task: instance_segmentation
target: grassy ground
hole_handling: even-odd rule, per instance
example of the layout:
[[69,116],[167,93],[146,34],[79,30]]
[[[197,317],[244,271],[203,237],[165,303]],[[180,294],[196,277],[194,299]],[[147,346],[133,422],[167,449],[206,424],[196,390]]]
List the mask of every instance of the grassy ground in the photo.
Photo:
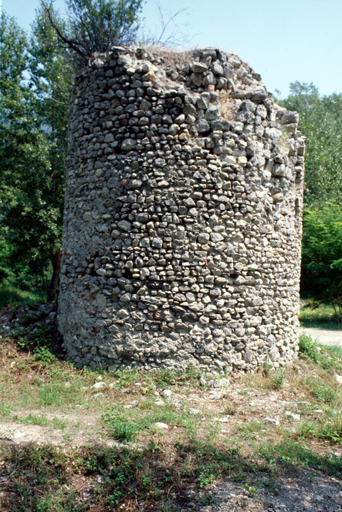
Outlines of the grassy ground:
[[312,297],[305,298],[301,300],[300,319],[300,325],[305,328],[317,328],[335,330],[342,330],[342,324],[338,322],[336,318],[335,311],[332,305],[320,303]]
[[19,306],[17,305],[26,306],[32,306],[36,303],[42,303],[46,302],[46,293],[41,291],[30,290],[30,291],[20,289],[20,288],[11,284],[4,284],[0,286],[0,311],[6,306]]
[[[206,384],[201,386],[198,373],[191,367],[181,375],[164,369],[154,373],[142,373],[123,370],[112,374],[76,369],[67,362],[42,352],[27,351],[27,345],[18,345],[18,339],[3,339],[0,347],[0,480],[2,484],[0,495],[0,510],[46,512],[129,510],[154,510],[162,512],[178,510],[192,502],[197,506],[211,505],[210,484],[223,476],[241,484],[251,497],[259,486],[276,486],[278,477],[287,467],[296,472],[301,468],[314,468],[341,479],[342,463],[342,385],[336,381],[335,373],[342,374],[342,349],[317,346],[309,336],[302,335],[300,342],[300,358],[290,367],[272,371],[267,365],[255,374],[232,376],[228,386],[222,385],[219,375],[205,375]],[[21,438],[32,443],[18,444]]]

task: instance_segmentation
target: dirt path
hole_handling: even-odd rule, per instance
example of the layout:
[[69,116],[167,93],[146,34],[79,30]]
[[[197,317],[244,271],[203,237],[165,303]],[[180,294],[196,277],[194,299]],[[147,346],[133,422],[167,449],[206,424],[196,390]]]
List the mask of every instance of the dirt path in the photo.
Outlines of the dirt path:
[[342,330],[327,330],[315,328],[306,328],[302,330],[307,334],[311,336],[313,340],[317,339],[319,343],[326,345],[331,345],[338,346],[342,347]]

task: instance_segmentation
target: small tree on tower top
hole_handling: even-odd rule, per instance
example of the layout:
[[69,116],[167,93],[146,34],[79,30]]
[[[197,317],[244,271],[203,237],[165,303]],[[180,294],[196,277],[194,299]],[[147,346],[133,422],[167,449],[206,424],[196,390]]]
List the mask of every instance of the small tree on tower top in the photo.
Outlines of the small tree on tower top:
[[131,45],[134,41],[139,27],[138,22],[138,16],[142,8],[142,0],[66,0],[67,19],[62,21],[57,15],[53,6],[53,0],[39,0],[48,18],[51,25],[57,33],[60,43],[74,54],[76,62],[81,65],[87,63],[89,58],[96,52],[103,53],[108,52],[114,45]]

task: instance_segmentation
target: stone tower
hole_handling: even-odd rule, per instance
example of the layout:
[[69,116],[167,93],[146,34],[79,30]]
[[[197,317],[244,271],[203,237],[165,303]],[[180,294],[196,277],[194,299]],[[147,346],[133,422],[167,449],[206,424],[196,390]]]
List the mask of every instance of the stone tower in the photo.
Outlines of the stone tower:
[[304,151],[304,139],[297,130],[298,114],[277,106],[261,82],[260,76],[236,56],[212,48],[181,53],[116,47],[109,54],[97,56],[77,78],[71,95],[68,164],[66,188],[63,255],[59,315],[59,325],[69,356],[77,366],[103,367],[113,371],[121,365],[149,369],[162,366],[182,370],[191,363],[198,367],[217,370],[252,370],[267,359],[276,367],[292,360],[298,349],[298,321]]

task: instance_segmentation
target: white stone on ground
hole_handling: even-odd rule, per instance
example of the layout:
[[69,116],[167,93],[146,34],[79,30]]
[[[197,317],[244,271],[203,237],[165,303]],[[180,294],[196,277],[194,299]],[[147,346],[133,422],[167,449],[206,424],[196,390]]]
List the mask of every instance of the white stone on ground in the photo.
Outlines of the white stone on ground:
[[156,422],[155,424],[154,422],[154,427],[158,429],[164,430],[168,430],[169,428],[167,424],[160,422]]

